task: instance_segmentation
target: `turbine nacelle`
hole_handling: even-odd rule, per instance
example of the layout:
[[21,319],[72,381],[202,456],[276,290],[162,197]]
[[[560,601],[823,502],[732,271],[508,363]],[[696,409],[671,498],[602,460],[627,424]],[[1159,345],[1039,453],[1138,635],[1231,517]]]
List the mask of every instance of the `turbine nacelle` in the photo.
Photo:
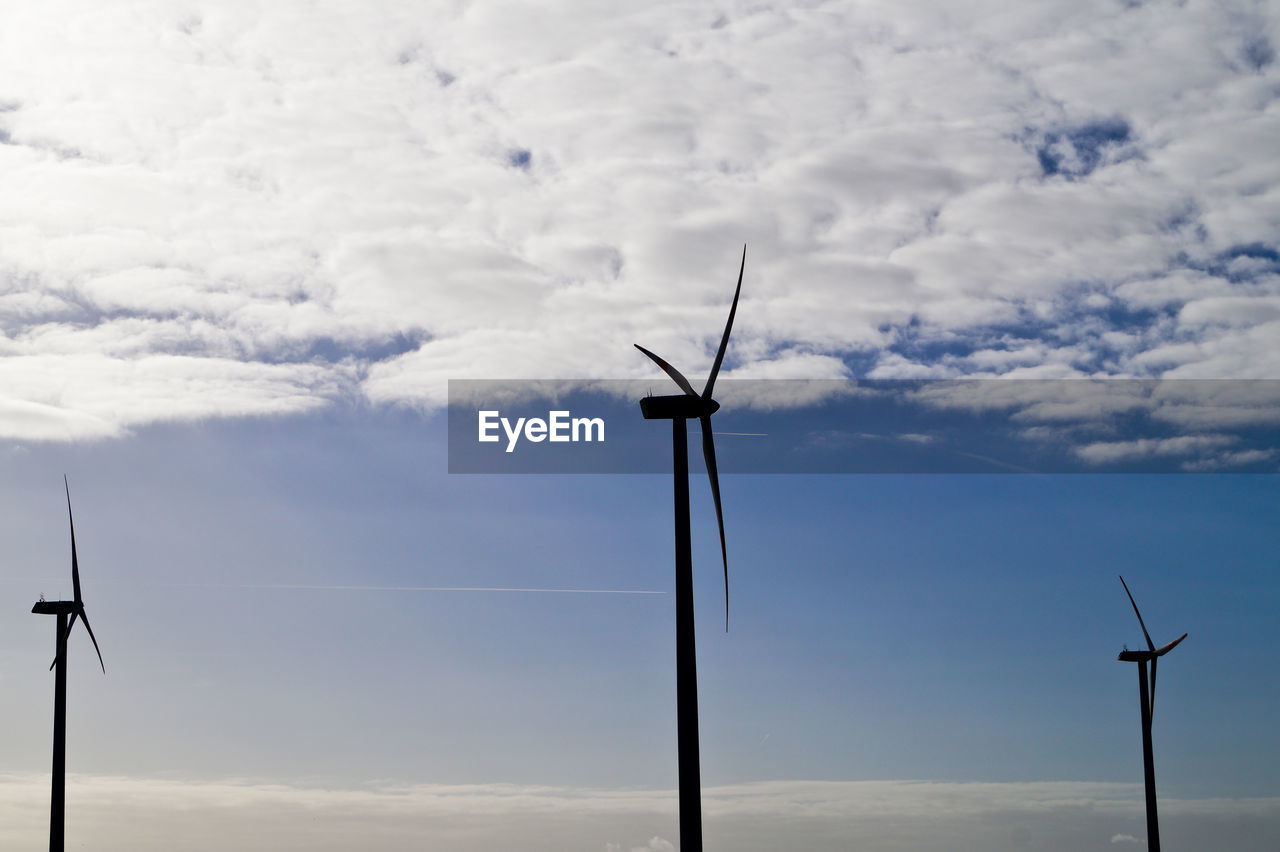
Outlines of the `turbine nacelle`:
[[1184,633],[1183,635],[1174,640],[1162,647],[1153,651],[1140,651],[1124,650],[1117,656],[1118,661],[1139,662],[1146,660],[1153,660],[1166,654],[1186,638],[1190,634]]
[[42,601],[36,603],[31,611],[33,614],[70,615],[78,611],[78,605],[73,601]]
[[648,419],[698,419],[711,416],[719,410],[720,405],[716,400],[685,394],[645,397],[640,402],[643,418]]

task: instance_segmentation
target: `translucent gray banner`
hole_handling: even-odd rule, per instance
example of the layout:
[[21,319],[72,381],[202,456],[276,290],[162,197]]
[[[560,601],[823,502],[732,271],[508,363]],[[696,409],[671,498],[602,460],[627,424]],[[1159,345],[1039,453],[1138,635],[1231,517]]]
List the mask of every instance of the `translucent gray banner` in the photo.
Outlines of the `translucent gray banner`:
[[[1280,470],[1280,381],[1258,380],[992,380],[722,381],[715,388],[720,408],[710,419],[720,473],[1274,473]],[[646,396],[667,396],[670,382],[458,380],[449,382],[449,472],[454,473],[658,473],[672,470],[672,423],[666,419],[644,419],[640,403]],[[687,420],[692,470],[702,470],[700,420]]]

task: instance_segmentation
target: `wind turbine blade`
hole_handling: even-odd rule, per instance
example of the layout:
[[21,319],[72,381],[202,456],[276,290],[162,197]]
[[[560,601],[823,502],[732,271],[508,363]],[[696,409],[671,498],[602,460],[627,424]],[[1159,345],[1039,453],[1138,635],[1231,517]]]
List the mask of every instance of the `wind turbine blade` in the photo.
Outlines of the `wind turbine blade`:
[[1154,715],[1155,694],[1157,666],[1158,658],[1151,658],[1150,687],[1150,699],[1148,722]]
[[725,601],[725,615],[726,633],[728,630],[729,598],[726,542],[723,521],[722,508],[712,431],[709,415],[702,415],[700,420],[703,442],[703,454],[709,476],[719,533],[724,575]]
[[[68,623],[67,627],[61,638],[62,642],[64,646],[69,637],[77,615],[77,611],[73,611],[72,616]],[[52,671],[58,661],[58,657],[56,655],[54,660],[50,665],[49,670]]]
[[706,400],[711,400],[713,387],[725,355],[738,303],[745,266],[746,245],[744,244],[742,259],[739,276],[729,315],[713,366],[702,396]]
[[74,523],[72,515],[69,493],[69,486],[64,473],[64,488],[66,491],[70,529],[72,553],[72,572],[74,599],[75,603],[82,603],[80,584],[78,570],[78,564],[74,532]]
[[679,385],[688,395],[696,397],[698,396],[687,379],[677,370],[664,360],[652,352],[637,344],[632,344],[639,350],[651,359]]
[[1146,628],[1141,615],[1131,594],[1122,576],[1120,576],[1121,581],[1130,600],[1143,632],[1150,651],[1154,652],[1156,650],[1154,645]]
[[98,656],[103,673],[105,674],[105,666],[97,643],[91,627],[87,618],[87,614],[82,611],[81,610],[80,615],[84,625],[90,636]]
[[1162,656],[1171,650],[1187,637],[1188,634],[1184,633],[1181,637],[1177,638],[1154,652],[1157,657]]

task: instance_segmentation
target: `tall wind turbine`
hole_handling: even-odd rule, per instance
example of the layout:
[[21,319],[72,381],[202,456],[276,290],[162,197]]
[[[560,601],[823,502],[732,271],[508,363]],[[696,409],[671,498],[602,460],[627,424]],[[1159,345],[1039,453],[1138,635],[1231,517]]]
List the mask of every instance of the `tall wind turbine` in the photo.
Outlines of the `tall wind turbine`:
[[72,514],[68,486],[64,476],[71,536],[72,576],[74,601],[46,601],[42,599],[33,606],[32,613],[57,615],[57,631],[56,656],[49,669],[55,669],[55,700],[50,832],[50,852],[63,852],[64,845],[66,684],[68,638],[77,618],[82,621],[92,640],[104,674],[105,668],[97,642],[87,618],[81,593]]
[[[1186,633],[1158,649],[1154,646],[1138,608],[1121,575],[1120,579],[1140,624],[1148,649],[1144,651],[1130,651],[1126,648],[1118,656],[1118,660],[1137,663],[1139,667],[1141,718],[1143,746],[1147,831],[1147,845],[1149,852],[1159,852],[1160,848],[1152,744],[1152,726],[1158,658],[1166,654],[1187,637]],[[1151,666],[1148,681],[1147,666],[1148,660]]]
[[726,631],[728,626],[728,585],[727,556],[718,476],[710,417],[721,407],[712,397],[713,387],[725,355],[741,289],[746,249],[745,244],[738,281],[723,335],[703,394],[698,394],[683,375],[659,356],[637,344],[637,348],[669,375],[685,393],[677,395],[645,397],[639,404],[645,419],[670,419],[673,424],[673,443],[675,515],[678,776],[679,798],[680,848],[686,852],[702,852],[696,661],[689,507],[687,420],[696,418],[700,423],[704,456],[716,514],[724,569]]

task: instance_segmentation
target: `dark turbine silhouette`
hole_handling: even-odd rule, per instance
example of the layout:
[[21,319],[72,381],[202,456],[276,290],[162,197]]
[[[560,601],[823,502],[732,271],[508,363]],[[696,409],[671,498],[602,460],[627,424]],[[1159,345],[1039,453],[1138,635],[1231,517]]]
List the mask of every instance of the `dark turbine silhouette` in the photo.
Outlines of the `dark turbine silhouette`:
[[62,852],[64,845],[66,686],[68,636],[77,619],[82,621],[92,640],[104,674],[105,666],[85,610],[81,592],[73,522],[68,485],[64,476],[71,536],[72,574],[74,601],[39,601],[33,606],[32,613],[57,615],[56,656],[49,670],[56,669],[55,682],[55,700],[50,829],[50,852]]
[[[1139,667],[1141,717],[1143,748],[1147,830],[1147,844],[1149,852],[1159,852],[1160,848],[1152,744],[1152,719],[1154,706],[1158,658],[1166,654],[1187,637],[1186,633],[1158,649],[1154,646],[1138,608],[1122,576],[1121,580],[1141,627],[1148,649],[1144,651],[1131,651],[1126,648],[1118,656],[1118,660],[1137,663]],[[1150,661],[1150,673],[1148,681],[1147,665]]]
[[727,554],[718,477],[710,418],[720,407],[712,397],[714,384],[725,355],[741,289],[746,250],[744,246],[738,281],[723,335],[705,388],[700,396],[683,375],[660,357],[637,344],[637,348],[669,375],[685,393],[679,395],[651,396],[641,399],[640,406],[645,419],[670,419],[673,423],[673,443],[675,516],[678,771],[680,848],[685,852],[702,852],[695,637],[689,509],[689,478],[686,420],[697,418],[700,423],[704,456],[717,519],[724,570],[726,631],[728,627],[728,585]]

